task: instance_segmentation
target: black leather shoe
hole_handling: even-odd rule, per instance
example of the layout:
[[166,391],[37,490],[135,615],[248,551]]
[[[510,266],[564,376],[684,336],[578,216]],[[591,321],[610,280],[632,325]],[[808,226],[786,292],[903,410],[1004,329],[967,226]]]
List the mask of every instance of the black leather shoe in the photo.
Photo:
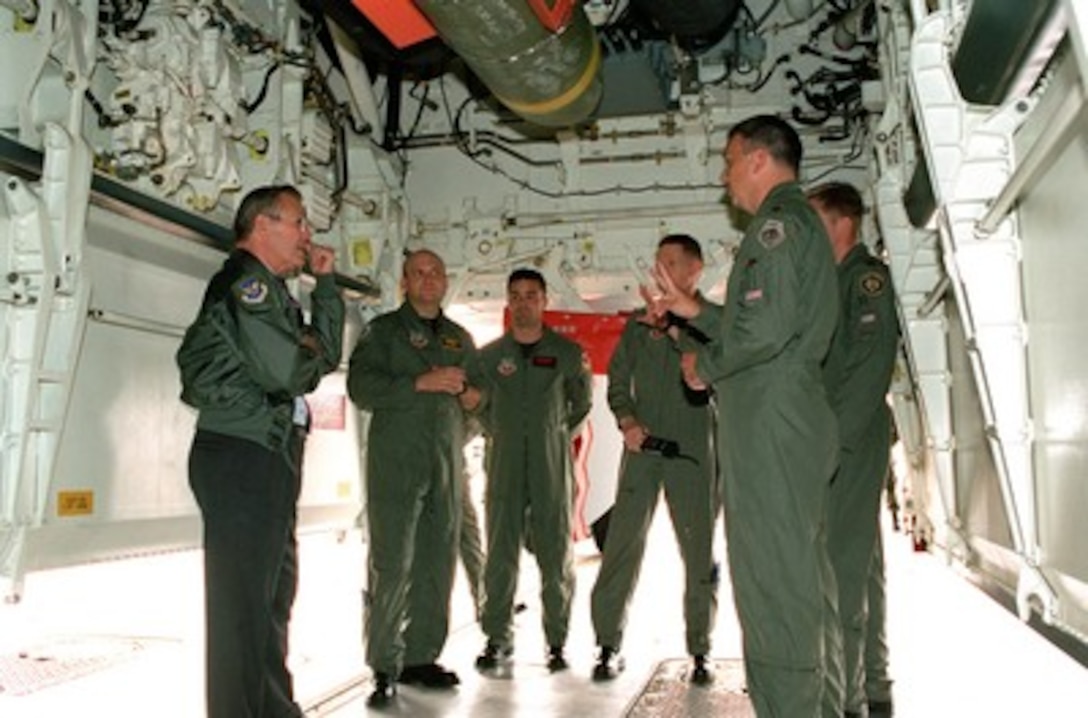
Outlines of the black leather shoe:
[[390,675],[378,672],[374,674],[374,689],[367,700],[367,706],[375,708],[380,708],[389,705],[394,699],[396,695],[396,688],[395,683]]
[[869,718],[892,718],[893,714],[893,705],[891,699],[887,700],[872,700],[868,701]]
[[438,663],[432,663],[410,666],[404,666],[397,682],[408,685],[418,685],[429,688],[442,689],[448,689],[452,688],[460,683],[458,676],[453,672],[446,669]]
[[613,647],[602,646],[600,650],[597,662],[594,667],[592,677],[594,681],[607,681],[612,680],[617,677],[619,673],[623,671],[625,664],[623,659]]
[[697,685],[708,685],[712,683],[714,679],[713,673],[709,665],[705,655],[697,655],[693,657],[693,667],[690,676],[690,682]]
[[508,647],[501,647],[489,640],[484,649],[476,658],[475,665],[478,670],[484,671],[493,670],[509,662],[512,655],[512,648]]
[[547,665],[549,671],[553,673],[566,670],[569,666],[564,654],[564,648],[561,646],[552,646],[549,650]]

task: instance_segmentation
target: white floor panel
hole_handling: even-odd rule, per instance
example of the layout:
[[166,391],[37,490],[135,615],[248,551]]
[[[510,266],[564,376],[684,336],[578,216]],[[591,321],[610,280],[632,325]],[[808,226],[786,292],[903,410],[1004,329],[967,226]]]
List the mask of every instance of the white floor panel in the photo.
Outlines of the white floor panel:
[[[109,653],[73,672],[73,677],[18,695],[0,692],[0,716],[7,718],[57,718],[82,714],[123,718],[200,718],[202,713],[202,591],[200,553],[189,552],[30,574],[22,603],[0,607],[0,659],[17,666],[20,653],[47,663],[75,647]],[[888,535],[889,634],[898,718],[961,716],[1079,715],[1088,694],[1088,672],[942,563],[937,556],[913,553],[905,536]],[[382,714],[420,717],[621,716],[639,693],[659,660],[684,657],[681,599],[681,570],[667,516],[662,509],[655,523],[643,575],[631,609],[624,649],[628,669],[614,682],[602,685],[589,680],[595,652],[587,601],[599,565],[591,541],[578,545],[578,582],[568,652],[571,669],[552,676],[545,666],[535,566],[526,554],[519,597],[528,608],[517,616],[517,646],[511,676],[496,679],[476,674],[472,662],[485,641],[473,619],[467,590],[460,578],[454,595],[454,626],[442,661],[461,675],[462,686],[448,694],[403,687],[396,705]],[[364,702],[369,689],[362,657],[360,615],[364,552],[357,533],[307,535],[301,539],[301,584],[292,629],[291,664],[299,697],[311,715],[345,718],[368,714]],[[723,581],[714,645],[716,658],[740,658],[740,643],[728,582]]]

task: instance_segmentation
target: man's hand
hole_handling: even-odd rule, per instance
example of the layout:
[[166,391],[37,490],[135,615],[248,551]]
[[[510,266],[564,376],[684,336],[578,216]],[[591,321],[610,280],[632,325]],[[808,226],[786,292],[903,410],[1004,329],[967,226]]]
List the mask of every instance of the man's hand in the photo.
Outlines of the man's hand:
[[482,392],[477,388],[467,384],[462,392],[458,396],[461,405],[464,410],[471,412],[479,405],[482,398]]
[[326,275],[332,273],[335,262],[335,252],[333,248],[328,246],[316,244],[311,244],[309,249],[308,262],[310,272],[314,275]]
[[620,421],[620,428],[623,435],[625,448],[634,453],[639,453],[643,442],[650,433],[637,420],[632,417],[627,417]]
[[681,369],[684,382],[692,389],[696,391],[702,391],[707,389],[707,385],[699,376],[696,369],[697,358],[697,354],[693,352],[685,352],[681,354]]
[[415,380],[415,390],[419,392],[440,393],[447,393],[453,395],[460,395],[466,388],[466,374],[463,368],[456,366],[433,367],[428,371],[417,376]]
[[666,267],[659,262],[652,268],[651,273],[657,286],[657,292],[640,288],[644,298],[647,302],[647,312],[663,318],[667,311],[687,319],[693,318],[699,314],[701,306],[694,296],[690,296],[681,291],[669,275]]
[[660,329],[664,329],[666,325],[666,310],[661,307],[660,303],[661,295],[653,290],[655,289],[640,284],[639,289],[640,294],[646,304],[646,312],[638,316],[637,321],[646,325]]
[[313,354],[319,356],[323,353],[319,337],[312,330],[307,327],[303,332],[299,340],[299,344],[308,350]]

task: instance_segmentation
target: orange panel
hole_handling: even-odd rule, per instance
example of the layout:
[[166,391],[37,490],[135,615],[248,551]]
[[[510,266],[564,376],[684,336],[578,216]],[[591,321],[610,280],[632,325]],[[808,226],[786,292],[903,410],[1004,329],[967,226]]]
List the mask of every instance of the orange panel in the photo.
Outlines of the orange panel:
[[394,46],[401,49],[436,36],[435,28],[410,0],[351,0],[356,8],[389,39]]

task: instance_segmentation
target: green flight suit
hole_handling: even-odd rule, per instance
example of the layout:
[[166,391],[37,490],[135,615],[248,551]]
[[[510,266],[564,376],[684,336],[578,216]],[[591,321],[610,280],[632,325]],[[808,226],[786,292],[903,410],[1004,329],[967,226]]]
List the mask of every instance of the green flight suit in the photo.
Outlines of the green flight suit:
[[527,531],[531,533],[534,554],[540,570],[544,633],[549,647],[564,647],[567,638],[574,583],[572,540],[572,435],[591,408],[591,375],[579,345],[546,327],[542,338],[529,348],[518,344],[510,332],[481,349],[479,366],[487,392],[487,404],[480,417],[487,435],[485,513],[486,540],[485,593],[482,627],[490,642],[504,648],[513,646],[512,612],[519,571],[520,552]]
[[472,338],[464,328],[442,315],[432,322],[422,319],[407,301],[397,310],[371,320],[351,356],[347,383],[349,395],[360,409],[371,412],[366,452],[367,513],[370,537],[366,620],[367,662],[374,671],[397,677],[403,667],[434,663],[442,650],[448,634],[450,596],[456,568],[462,510],[463,450],[466,440],[466,416],[457,397],[446,393],[416,392],[415,378],[437,366],[460,366],[469,370],[476,354]]
[[[471,474],[466,468],[463,472],[461,527],[459,545],[459,555],[472,598],[477,622],[482,618],[483,590],[483,572],[485,563],[479,518],[472,497],[470,486]],[[472,421],[468,430],[468,441],[470,442],[480,434],[479,423]]]
[[641,569],[648,532],[663,488],[686,575],[684,601],[687,649],[690,655],[708,655],[710,650],[710,630],[716,614],[716,582],[713,553],[713,529],[719,507],[713,412],[707,392],[692,391],[683,381],[680,365],[681,349],[666,333],[638,321],[637,315],[628,320],[608,366],[608,403],[618,422],[634,417],[652,436],[677,441],[685,458],[669,458],[644,452],[623,451],[619,481],[600,568],[591,597],[592,618],[598,646],[620,649],[628,606]]
[[890,410],[885,402],[898,346],[898,326],[894,296],[887,267],[860,242],[845,255],[838,267],[840,320],[824,366],[825,385],[840,428],[840,464],[829,493],[828,552],[837,578],[839,615],[842,627],[847,710],[860,712],[866,703],[864,654],[867,617],[867,588],[875,550],[881,498],[890,460]]
[[711,339],[698,353],[697,370],[701,378],[714,386],[720,413],[719,438],[728,557],[743,640],[748,687],[758,716],[820,716],[825,687],[834,680],[825,666],[825,632],[836,622],[834,577],[825,551],[824,520],[828,486],[837,464],[837,423],[826,398],[821,369],[838,317],[835,267],[826,233],[797,182],[777,186],[768,194],[747,228],[728,281],[725,305],[721,312],[704,310],[690,323]]
[[868,616],[866,623],[864,659],[865,667],[865,696],[868,701],[890,702],[892,698],[891,685],[888,667],[888,648],[886,638],[886,594],[883,546],[881,532],[877,530],[872,564],[870,569],[866,601]]

